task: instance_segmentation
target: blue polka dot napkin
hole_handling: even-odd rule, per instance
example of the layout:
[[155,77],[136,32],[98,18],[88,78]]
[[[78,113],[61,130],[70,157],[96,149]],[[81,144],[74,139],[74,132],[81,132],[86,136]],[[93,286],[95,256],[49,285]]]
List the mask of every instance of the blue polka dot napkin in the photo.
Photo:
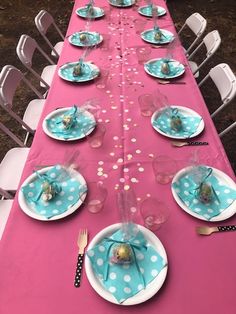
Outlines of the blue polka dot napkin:
[[165,30],[159,29],[158,29],[161,33],[162,35],[160,40],[156,40],[155,37],[157,31],[155,29],[151,29],[151,30],[144,31],[141,35],[142,38],[148,42],[153,43],[163,44],[171,42],[173,40],[174,36],[173,34]]
[[[77,180],[69,175],[65,169],[59,165],[57,165],[52,168],[46,172],[44,178],[36,177],[35,180],[26,185],[22,187],[22,189],[25,199],[29,206],[31,208],[37,213],[49,219],[54,216],[61,214],[66,211],[72,206],[77,203],[80,198],[87,190],[87,186],[83,185]],[[45,177],[47,177],[57,183],[61,187],[61,191],[55,197],[48,201],[43,201],[43,199],[39,196],[42,190],[42,184]]]
[[[60,115],[50,118],[46,120],[46,124],[49,131],[54,134],[58,137],[66,140],[76,138],[81,138],[85,137],[88,131],[92,129],[95,125],[96,123],[94,118],[82,111],[78,108],[78,112],[74,113],[75,107],[72,107],[67,111],[63,113]],[[70,128],[65,128],[63,122],[63,118],[66,116],[73,116],[73,122]]]
[[[157,59],[150,62],[144,64],[145,69],[151,74],[152,74],[157,77],[165,79],[169,79],[182,74],[183,72],[184,74],[184,66],[181,64],[176,65],[177,60],[175,62],[171,60],[163,59]],[[170,68],[170,72],[167,74],[162,73],[161,69],[163,62],[165,62],[168,61],[169,68]]]
[[146,240],[141,231],[140,231],[127,242],[124,242],[131,245],[135,253],[136,261],[129,264],[117,264],[109,262],[112,255],[112,248],[116,247],[117,243],[122,242],[123,236],[123,232],[120,229],[108,238],[104,240],[87,252],[87,256],[89,257],[94,272],[101,281],[105,289],[109,291],[116,299],[120,303],[133,296],[143,289],[148,289],[148,284],[157,277],[161,270],[166,266],[166,262],[159,254]]
[[217,216],[230,206],[236,199],[236,190],[231,188],[227,186],[218,178],[213,174],[206,179],[206,182],[211,184],[217,196],[213,195],[212,201],[206,204],[201,202],[197,196],[196,190],[200,185],[195,183],[193,177],[190,172],[183,175],[178,181],[173,183],[173,187],[175,191],[184,204],[192,211],[197,214],[204,217],[205,219],[209,220],[213,217]]
[[78,62],[79,63],[74,63],[66,64],[59,69],[59,72],[62,77],[67,80],[73,82],[83,82],[88,81],[94,78],[99,74],[99,70],[95,69],[93,64],[92,64],[89,62],[83,62],[82,67],[82,73],[79,75],[75,76],[73,75],[74,69],[74,67],[78,65],[80,63]]
[[[153,126],[160,130],[167,135],[184,138],[188,138],[189,137],[196,132],[202,119],[200,116],[191,116],[187,114],[183,114],[179,112],[178,111],[178,116],[179,116],[182,122],[182,128],[179,130],[175,130],[171,128],[171,113],[169,109],[165,110],[163,110],[163,112],[159,115],[157,117],[153,122]],[[173,110],[176,108],[172,107],[170,108]]]

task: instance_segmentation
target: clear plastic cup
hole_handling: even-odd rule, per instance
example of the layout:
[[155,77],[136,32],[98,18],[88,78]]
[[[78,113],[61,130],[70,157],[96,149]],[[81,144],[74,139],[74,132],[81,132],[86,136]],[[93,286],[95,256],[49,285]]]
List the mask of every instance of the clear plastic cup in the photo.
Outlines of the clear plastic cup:
[[170,211],[166,204],[154,198],[147,198],[141,203],[140,207],[140,211],[143,221],[145,227],[153,231],[155,231],[159,229],[168,219],[170,215]]
[[154,100],[154,96],[150,94],[143,94],[138,97],[138,100],[140,108],[141,114],[146,117],[149,117],[155,112],[156,108]]
[[151,47],[147,46],[141,46],[136,48],[136,54],[138,59],[138,63],[141,64],[142,64],[150,59],[150,55],[152,50],[151,51]]
[[161,184],[167,184],[171,182],[173,178],[177,171],[177,164],[175,160],[168,156],[163,155],[156,157],[153,161],[153,170],[156,181]]
[[102,146],[104,137],[105,135],[106,129],[104,124],[100,123],[99,122],[96,126],[95,130],[90,134],[87,136],[88,142],[91,148],[98,148]]
[[101,211],[103,209],[105,201],[107,197],[107,190],[104,186],[102,182],[92,182],[88,183],[88,194],[86,198],[86,202],[87,206],[89,212],[93,213],[97,213]]

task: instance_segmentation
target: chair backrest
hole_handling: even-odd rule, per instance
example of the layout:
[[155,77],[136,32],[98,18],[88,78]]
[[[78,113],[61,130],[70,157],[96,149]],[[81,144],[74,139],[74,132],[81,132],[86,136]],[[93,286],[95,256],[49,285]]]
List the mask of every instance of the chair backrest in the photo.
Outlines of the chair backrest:
[[37,15],[35,18],[35,24],[38,30],[45,40],[50,47],[54,52],[57,57],[59,57],[58,53],[57,52],[52,44],[46,36],[47,31],[50,26],[53,26],[56,30],[59,35],[62,39],[63,40],[65,39],[62,33],[59,28],[56,24],[52,16],[45,10],[41,10]]
[[13,197],[13,195],[12,195],[7,191],[3,189],[0,187],[0,199],[12,199]]
[[178,33],[179,35],[183,31],[185,27],[189,27],[189,28],[196,36],[196,37],[193,41],[189,47],[186,51],[187,55],[189,52],[199,39],[205,30],[207,25],[207,22],[205,18],[200,14],[196,12],[197,13],[194,13],[190,16],[188,17]]
[[213,30],[215,31],[212,31],[205,36],[202,41],[190,55],[188,58],[190,60],[194,57],[198,50],[204,45],[205,45],[206,49],[206,57],[195,70],[193,73],[194,74],[200,70],[200,69],[217,50],[219,47],[221,43],[221,38],[219,33],[217,30]]
[[225,135],[230,131],[236,127],[236,121],[234,122],[224,130],[220,133],[219,134],[220,139],[221,138]]
[[220,94],[222,102],[222,104],[211,116],[213,117],[229,104],[236,95],[236,76],[228,65],[224,63],[221,63],[216,66],[210,70],[208,74],[203,79],[199,84],[199,87],[203,85],[208,78],[211,78]]
[[43,99],[44,98],[42,94],[26,79],[22,72],[13,66],[9,65],[7,65],[2,68],[2,70],[0,74],[0,106],[6,111],[22,125],[31,133],[34,133],[32,129],[12,110],[13,102],[13,98],[17,88],[22,80],[38,97]]
[[53,65],[55,64],[50,58],[41,48],[34,39],[27,35],[23,34],[20,38],[17,45],[16,50],[18,56],[23,65],[38,79],[48,88],[49,88],[48,84],[44,81],[36,71],[32,69],[32,59],[36,49],[40,52],[49,63]]

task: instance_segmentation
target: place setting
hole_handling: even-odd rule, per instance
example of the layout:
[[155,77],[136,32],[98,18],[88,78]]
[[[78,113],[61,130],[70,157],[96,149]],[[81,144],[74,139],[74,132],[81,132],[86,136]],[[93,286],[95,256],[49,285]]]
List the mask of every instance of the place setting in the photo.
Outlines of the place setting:
[[144,70],[151,76],[158,79],[157,82],[160,84],[185,84],[185,82],[180,80],[175,80],[178,78],[182,76],[185,72],[185,65],[180,62],[181,61],[176,60],[173,58],[173,54],[176,48],[177,44],[177,40],[173,39],[168,45],[166,49],[166,53],[164,57],[150,60],[144,63]]
[[79,7],[81,8],[76,9],[76,14],[80,17],[87,19],[97,19],[103,17],[105,14],[104,9],[99,7],[94,6],[95,2],[94,0],[89,0],[89,2],[83,7]]
[[164,29],[160,29],[160,28],[157,23],[158,17],[156,6],[153,3],[153,16],[152,14],[154,25],[152,29],[145,30],[145,31],[141,33],[141,37],[144,41],[149,43],[153,45],[164,45],[169,43],[173,41],[174,39],[174,34],[169,31]]
[[123,190],[117,194],[117,205],[120,212],[121,219],[121,223],[114,224],[107,227],[102,230],[92,239],[87,248],[85,259],[85,270],[89,281],[94,290],[103,298],[112,303],[124,306],[135,305],[147,301],[159,291],[166,278],[168,266],[167,256],[164,246],[156,235],[148,229],[133,222],[134,206],[137,206],[136,201],[132,192]]
[[89,31],[90,30],[87,30],[76,32],[71,35],[68,37],[68,41],[73,45],[79,47],[85,47],[96,46],[103,42],[103,36],[97,32]]
[[59,67],[58,74],[62,79],[63,79],[67,81],[77,83],[81,83],[88,82],[93,80],[97,77],[99,76],[100,72],[99,68],[93,63],[90,61],[86,61],[87,56],[91,53],[95,46],[91,47],[85,47],[84,53],[82,55],[79,60],[80,61],[72,62],[68,62]]
[[147,5],[144,6],[140,6],[138,9],[138,13],[142,15],[143,16],[150,18],[154,15],[152,14],[156,14],[156,12],[159,17],[166,15],[166,11],[164,7],[154,5],[152,0],[146,0]]
[[57,140],[62,141],[73,141],[82,139],[86,137],[91,133],[92,133],[96,126],[96,120],[93,114],[89,112],[89,107],[86,105],[79,107],[75,105],[72,107],[58,108],[47,115],[43,121],[43,131],[50,137]]
[[130,7],[135,4],[135,0],[108,0],[109,4],[115,7],[121,8],[125,8]]
[[218,169],[195,161],[192,166],[185,167],[176,173],[172,181],[171,191],[174,198],[178,205],[188,214],[198,219],[213,222],[226,220],[236,213],[236,184],[229,176],[222,171]]
[[18,200],[21,210],[28,216],[37,220],[46,221],[52,221],[64,218],[76,211],[83,203],[86,197],[87,191],[87,185],[85,180],[81,173],[77,169],[74,159],[78,156],[79,151],[76,151],[64,164],[58,164],[50,166],[35,167],[36,169],[23,183],[19,189]]

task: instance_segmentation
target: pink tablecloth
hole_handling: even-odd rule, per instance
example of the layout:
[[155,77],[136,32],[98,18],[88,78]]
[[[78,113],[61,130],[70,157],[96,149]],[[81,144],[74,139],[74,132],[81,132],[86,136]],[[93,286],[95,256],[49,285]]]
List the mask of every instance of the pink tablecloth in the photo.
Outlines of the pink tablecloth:
[[[199,140],[209,141],[210,145],[199,148],[200,157],[209,165],[220,169],[233,178],[233,173],[203,99],[188,66],[184,77],[185,85],[158,85],[156,81],[145,73],[142,65],[137,64],[134,50],[136,45],[146,45],[134,31],[133,20],[138,17],[143,18],[133,8],[121,9],[114,8],[111,13],[112,18],[108,29],[108,17],[102,18],[93,22],[92,29],[111,36],[111,51],[96,49],[88,58],[101,67],[105,64],[110,70],[111,80],[106,90],[98,90],[93,83],[75,85],[64,81],[55,75],[24,171],[22,181],[32,173],[35,165],[44,165],[64,162],[66,156],[79,149],[80,153],[78,161],[81,165],[81,172],[88,181],[103,180],[109,192],[105,207],[101,213],[95,215],[88,212],[86,206],[82,206],[72,215],[62,220],[47,223],[32,219],[21,211],[16,197],[0,246],[0,313],[5,314],[42,314],[71,314],[87,312],[107,314],[128,312],[137,313],[185,314],[208,313],[220,314],[221,313],[234,314],[236,305],[235,299],[236,277],[234,268],[236,264],[235,233],[219,234],[209,237],[199,237],[195,231],[195,226],[203,223],[181,210],[173,199],[169,185],[156,184],[151,165],[153,157],[161,154],[171,156],[178,160],[179,167],[185,166],[193,149],[188,147],[178,149],[171,147],[169,140],[156,133],[151,126],[150,119],[140,115],[137,99],[140,94],[152,92],[157,88],[167,95],[171,103],[192,108],[204,117],[205,129]],[[120,220],[115,200],[118,186],[130,185],[135,190],[139,202],[147,197],[152,196],[166,202],[171,211],[171,218],[157,233],[167,252],[169,266],[168,275],[163,287],[152,299],[138,306],[124,307],[109,303],[96,294],[90,285],[84,271],[81,288],[75,289],[73,284],[77,255],[76,242],[79,229],[88,227],[90,240],[103,228]],[[103,147],[99,149],[91,149],[86,140],[64,143],[51,139],[44,134],[41,125],[45,116],[55,108],[63,106],[80,105],[89,98],[99,98],[102,109],[99,120],[105,123],[107,130]],[[66,62],[78,60],[82,50],[72,46],[65,40],[63,51],[58,63],[59,66]],[[76,1],[68,29],[67,36],[83,28],[86,22],[75,14],[75,9],[84,4],[80,1]],[[167,15],[159,20],[160,26],[169,30],[175,32],[169,11]],[[164,56],[166,49],[152,49],[151,58]],[[178,47],[173,56],[186,63],[182,48]],[[131,77],[132,85],[124,83],[127,72]],[[105,0],[97,1],[97,5],[109,6]],[[236,220],[233,216],[227,223],[236,225]],[[128,62],[124,56],[125,52],[129,52]],[[157,3],[167,8],[162,0]],[[146,29],[153,25],[149,20]],[[139,216],[137,221],[142,222]]]

